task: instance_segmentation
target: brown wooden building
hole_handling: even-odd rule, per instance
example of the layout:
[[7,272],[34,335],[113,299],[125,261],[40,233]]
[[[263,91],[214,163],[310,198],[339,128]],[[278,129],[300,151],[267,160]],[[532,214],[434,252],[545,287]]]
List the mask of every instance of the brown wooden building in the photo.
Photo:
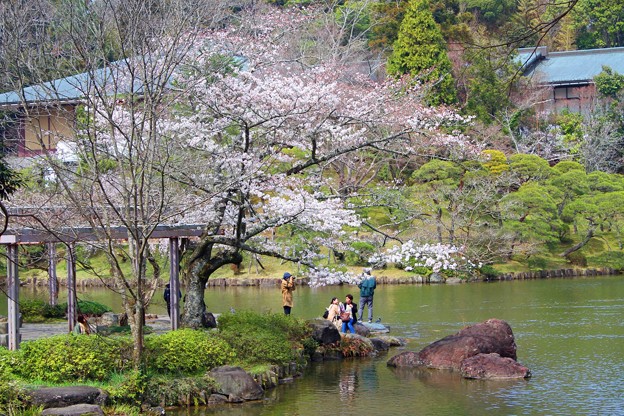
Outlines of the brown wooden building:
[[26,157],[37,156],[48,150],[54,152],[58,143],[64,139],[73,139],[75,134],[75,120],[76,108],[84,102],[85,97],[93,95],[97,87],[98,94],[126,94],[131,91],[140,92],[140,85],[130,86],[132,82],[122,75],[127,67],[123,60],[110,63],[107,67],[23,88],[21,91],[13,91],[0,94],[0,138],[4,146],[4,151],[11,156]]
[[564,109],[585,114],[591,113],[595,107],[597,96],[593,78],[601,72],[604,66],[609,67],[618,73],[624,74],[624,47],[586,50],[555,52],[549,52],[546,46],[536,48],[525,48],[519,49],[519,59],[523,67],[523,75],[527,77],[540,93],[537,102],[537,112],[542,113],[559,113]]

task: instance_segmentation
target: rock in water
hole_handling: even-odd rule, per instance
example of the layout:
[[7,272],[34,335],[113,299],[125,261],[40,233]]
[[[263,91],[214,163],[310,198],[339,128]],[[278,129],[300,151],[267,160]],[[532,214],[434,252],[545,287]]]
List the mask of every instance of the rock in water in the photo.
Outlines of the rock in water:
[[[441,339],[429,345],[418,352],[405,352],[391,358],[388,362],[388,366],[408,368],[413,367],[421,367],[459,371],[467,378],[479,378],[483,379],[502,378],[522,378],[530,376],[530,371],[516,362],[516,346],[513,333],[508,323],[498,319],[490,319],[484,322],[467,327],[454,334]],[[479,359],[468,360],[478,355]]]

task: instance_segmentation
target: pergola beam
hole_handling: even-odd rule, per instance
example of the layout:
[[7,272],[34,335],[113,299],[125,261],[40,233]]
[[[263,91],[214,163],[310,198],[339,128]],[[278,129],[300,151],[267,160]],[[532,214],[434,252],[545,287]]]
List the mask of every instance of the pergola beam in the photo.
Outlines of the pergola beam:
[[[95,230],[89,227],[80,228],[64,228],[56,232],[38,230],[27,228],[16,230],[10,229],[0,236],[0,245],[7,245],[8,309],[8,345],[10,350],[17,350],[20,344],[19,321],[19,302],[18,245],[23,244],[47,244],[50,257],[49,265],[50,287],[50,299],[52,304],[54,296],[58,296],[58,284],[56,280],[56,250],[55,243],[63,243],[68,246],[67,265],[68,311],[68,324],[70,332],[74,329],[77,310],[76,299],[76,272],[75,243],[109,239],[124,240],[128,239],[128,230],[124,227],[117,227]],[[184,225],[180,226],[157,226],[149,236],[149,239],[169,239],[170,257],[170,284],[172,296],[171,301],[171,320],[172,330],[179,328],[180,306],[178,294],[180,289],[179,278],[180,257],[179,248],[179,238],[200,237],[203,233],[203,227],[199,225]]]

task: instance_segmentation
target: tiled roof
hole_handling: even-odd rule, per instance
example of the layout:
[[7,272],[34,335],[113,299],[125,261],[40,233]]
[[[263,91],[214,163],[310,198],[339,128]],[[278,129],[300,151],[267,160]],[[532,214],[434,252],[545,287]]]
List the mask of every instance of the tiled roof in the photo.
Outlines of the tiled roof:
[[[87,72],[24,88],[21,95],[14,91],[0,94],[0,106],[9,106],[18,105],[23,102],[29,104],[55,101],[75,101],[82,98],[96,86],[108,90],[107,94],[124,94],[130,92],[130,88],[129,83],[120,82],[121,77],[119,77],[123,67],[123,61],[117,61],[104,68],[98,69],[91,72]],[[140,92],[141,84],[135,81],[134,92]],[[23,95],[24,101],[22,101],[22,93]]]
[[533,48],[524,48],[519,50],[519,59],[526,67],[524,75],[534,79],[540,83],[557,84],[576,84],[589,82],[602,71],[602,66],[608,66],[617,73],[624,74],[624,47],[558,52],[542,53],[546,51],[537,51]]

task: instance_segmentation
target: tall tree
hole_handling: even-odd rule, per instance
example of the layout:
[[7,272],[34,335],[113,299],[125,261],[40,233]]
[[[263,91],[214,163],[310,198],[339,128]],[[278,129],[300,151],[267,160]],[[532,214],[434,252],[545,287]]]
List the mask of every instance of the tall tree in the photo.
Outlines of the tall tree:
[[427,95],[427,100],[431,105],[444,104],[450,104],[456,102],[456,95],[453,77],[451,73],[451,63],[446,52],[446,44],[439,26],[435,21],[431,12],[428,0],[412,0],[409,4],[399,30],[398,37],[393,46],[393,51],[387,62],[387,71],[390,75],[399,76],[407,74],[429,85],[430,91]]
[[[197,85],[188,102],[193,103],[192,120],[197,127],[185,131],[193,134],[196,157],[204,158],[206,168],[201,172],[179,175],[180,181],[197,188],[198,198],[205,200],[204,219],[207,223],[206,232],[186,257],[184,275],[187,286],[187,297],[183,318],[185,325],[196,327],[205,324],[204,288],[214,272],[225,264],[240,262],[244,253],[273,256],[315,268],[319,266],[318,246],[347,247],[355,235],[346,231],[345,226],[359,224],[360,220],[345,205],[358,189],[357,182],[345,189],[335,183],[336,173],[342,180],[345,167],[369,165],[371,176],[379,168],[374,155],[388,152],[406,158],[436,144],[441,145],[447,137],[437,128],[448,121],[451,114],[423,107],[418,94],[401,94],[394,83],[377,83],[353,70],[354,66],[340,67],[331,61],[308,67],[293,66],[287,51],[275,40],[298,29],[291,27],[271,26],[249,33],[244,25],[238,30],[214,35],[216,50],[223,51],[235,46],[247,58],[246,69]],[[279,18],[273,15],[264,21],[287,23],[290,17],[284,12]],[[295,236],[307,235],[305,244],[295,245]],[[458,147],[471,146],[459,138]]]
[[624,3],[604,0],[578,0],[574,15],[579,29],[576,43],[580,49],[586,49],[610,47],[624,46]]
[[[172,77],[191,54],[190,46],[222,13],[217,2],[202,0],[152,0],[78,2],[68,0],[27,2],[33,13],[21,13],[21,2],[9,2],[3,12],[24,18],[6,29],[6,35],[15,42],[23,41],[19,34],[24,28],[37,27],[36,15],[62,16],[62,24],[35,37],[21,50],[18,43],[6,50],[12,64],[4,69],[22,103],[19,109],[27,121],[46,115],[69,128],[58,131],[42,126],[34,132],[42,150],[41,163],[53,181],[40,188],[24,192],[14,205],[25,204],[42,209],[31,209],[32,216],[24,219],[24,224],[54,232],[66,226],[91,226],[101,239],[93,245],[107,254],[112,275],[129,319],[134,341],[134,364],[138,367],[142,360],[145,310],[158,285],[159,267],[149,267],[151,256],[150,237],[155,228],[182,209],[175,203],[177,196],[170,184],[173,137],[163,133],[162,124],[171,114],[173,84]],[[73,89],[72,98],[81,104],[74,108],[65,106],[67,88],[58,88],[59,81],[40,84],[35,88],[45,100],[46,106],[31,101],[33,96],[26,94],[26,81],[46,80],[55,58],[46,47],[61,39],[66,63],[75,63],[76,74],[85,71],[68,82]],[[109,63],[110,42],[119,47],[124,58]],[[126,243],[119,242],[112,230],[121,226],[127,230]],[[32,61],[33,48],[44,48],[41,61]],[[47,140],[52,134],[58,145],[58,152],[50,148]],[[129,272],[121,265],[128,260],[131,266]],[[61,210],[51,207],[50,201],[65,208]],[[61,153],[66,150],[72,163]]]

